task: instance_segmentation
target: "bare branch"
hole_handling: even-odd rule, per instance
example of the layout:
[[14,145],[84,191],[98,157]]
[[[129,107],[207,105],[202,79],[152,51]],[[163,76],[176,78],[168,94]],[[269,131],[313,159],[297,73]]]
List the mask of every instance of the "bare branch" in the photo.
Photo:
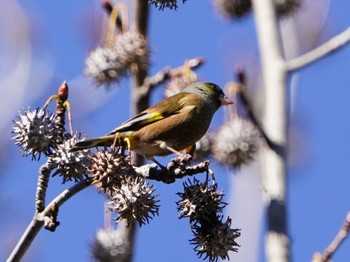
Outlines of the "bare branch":
[[140,175],[144,177],[149,179],[163,182],[168,184],[175,182],[176,179],[182,178],[186,176],[190,176],[201,173],[208,172],[209,161],[205,161],[193,166],[189,166],[189,160],[184,157],[185,158],[179,157],[175,158],[171,160],[167,166],[161,169],[160,170],[156,164],[147,164],[140,167],[134,167],[135,172]]
[[51,202],[42,212],[35,214],[32,220],[21,237],[19,241],[8,258],[6,262],[11,262],[20,261],[23,256],[42,227],[45,223],[45,220],[50,217],[53,211],[53,206],[59,207],[65,203],[69,199],[76,194],[87,187],[91,184],[89,180],[84,180],[74,185],[70,188],[65,190],[60,194],[53,200]]
[[49,161],[48,161],[39,168],[39,173],[36,192],[35,205],[36,213],[40,213],[45,207],[45,202],[46,192],[50,176],[51,171],[53,168]]
[[336,251],[344,241],[349,234],[350,228],[350,212],[347,213],[344,223],[343,224],[343,225],[333,240],[330,244],[324,251],[323,253],[320,261],[322,262],[326,262],[330,261],[331,257],[333,256]]
[[325,43],[309,52],[305,54],[286,62],[286,70],[289,71],[294,71],[298,70],[315,62],[329,54],[338,50],[349,42],[350,42],[350,27],[349,27],[341,33],[331,39]]

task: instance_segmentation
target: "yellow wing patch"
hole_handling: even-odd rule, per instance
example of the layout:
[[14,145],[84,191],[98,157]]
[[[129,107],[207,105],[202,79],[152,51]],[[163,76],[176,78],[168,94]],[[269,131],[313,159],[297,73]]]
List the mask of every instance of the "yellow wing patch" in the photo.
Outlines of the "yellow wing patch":
[[144,125],[160,120],[164,118],[163,114],[162,114],[158,112],[154,112],[152,113],[148,113],[148,117],[145,119],[139,122],[138,125],[144,126]]

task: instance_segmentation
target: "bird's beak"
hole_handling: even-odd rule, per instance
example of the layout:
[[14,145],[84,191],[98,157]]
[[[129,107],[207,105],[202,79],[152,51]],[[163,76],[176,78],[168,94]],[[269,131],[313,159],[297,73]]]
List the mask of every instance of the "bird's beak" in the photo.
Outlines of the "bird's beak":
[[219,99],[220,99],[221,103],[221,105],[229,105],[234,103],[225,95],[221,95]]

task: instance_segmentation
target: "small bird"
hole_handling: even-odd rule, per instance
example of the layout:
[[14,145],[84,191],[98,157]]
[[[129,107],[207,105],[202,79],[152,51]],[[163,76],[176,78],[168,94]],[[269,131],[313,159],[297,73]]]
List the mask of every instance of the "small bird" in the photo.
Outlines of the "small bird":
[[143,155],[148,159],[154,160],[153,156],[162,156],[174,153],[181,155],[180,151],[184,150],[188,153],[193,154],[195,150],[195,143],[202,138],[209,128],[214,113],[223,105],[234,104],[224,93],[220,87],[215,84],[207,82],[198,82],[188,86],[179,93],[167,98],[153,106],[150,107],[139,114],[123,123],[105,136],[89,139],[78,142],[71,148],[70,152],[89,148],[103,146],[119,146],[121,140],[127,144],[127,149]]

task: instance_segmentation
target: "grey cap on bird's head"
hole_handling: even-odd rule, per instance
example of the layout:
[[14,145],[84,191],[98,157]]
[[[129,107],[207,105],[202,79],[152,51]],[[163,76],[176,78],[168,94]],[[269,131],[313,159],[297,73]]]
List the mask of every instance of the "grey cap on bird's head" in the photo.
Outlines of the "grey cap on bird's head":
[[206,98],[210,98],[214,100],[211,101],[217,101],[216,105],[218,109],[220,106],[233,104],[233,102],[226,96],[221,88],[217,85],[213,83],[209,82],[196,82],[186,87],[183,91],[183,92],[187,92],[194,93],[201,95]]

